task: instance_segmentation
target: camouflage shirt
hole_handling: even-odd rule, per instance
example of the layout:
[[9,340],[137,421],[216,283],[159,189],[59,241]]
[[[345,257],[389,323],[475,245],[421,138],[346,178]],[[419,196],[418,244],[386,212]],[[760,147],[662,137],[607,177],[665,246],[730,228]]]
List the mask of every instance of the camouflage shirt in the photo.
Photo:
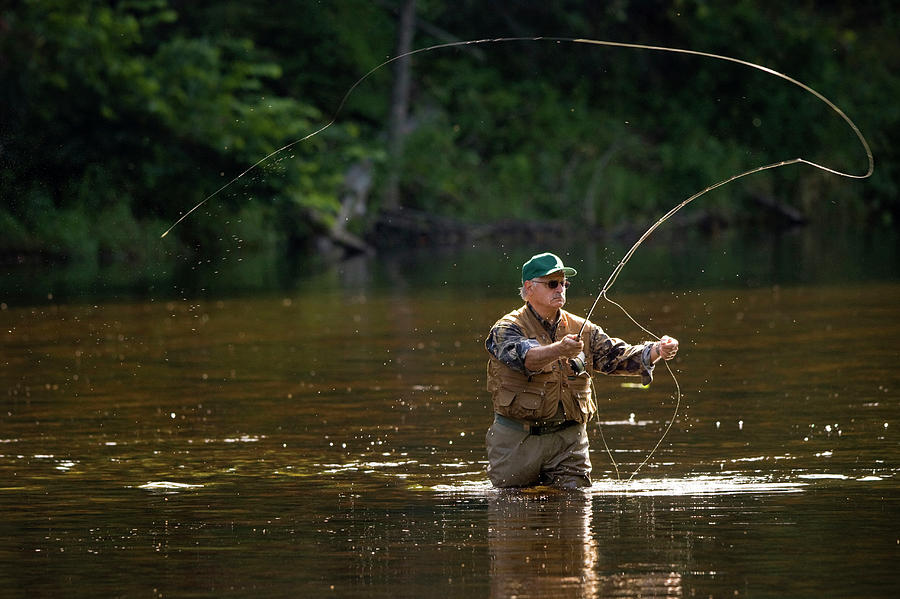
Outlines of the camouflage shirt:
[[[654,366],[650,360],[651,341],[638,345],[630,345],[620,339],[610,337],[598,326],[588,321],[586,328],[590,333],[590,347],[584,352],[594,355],[593,367],[596,371],[609,375],[629,375],[642,377],[642,384],[646,385],[651,382]],[[526,375],[536,374],[537,371],[529,371],[525,366],[525,356],[530,349],[541,345],[536,339],[526,337],[519,325],[499,320],[491,330],[485,342],[486,350],[501,362],[513,369]],[[550,334],[551,339],[556,340],[556,333],[561,317],[561,312],[554,322],[544,320],[528,303],[528,308]]]

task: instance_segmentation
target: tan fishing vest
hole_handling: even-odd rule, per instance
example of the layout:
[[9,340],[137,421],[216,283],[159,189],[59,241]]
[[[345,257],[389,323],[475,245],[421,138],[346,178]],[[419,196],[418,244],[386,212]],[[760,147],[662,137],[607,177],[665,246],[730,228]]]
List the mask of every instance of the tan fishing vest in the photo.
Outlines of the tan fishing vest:
[[[491,392],[494,412],[521,421],[536,422],[551,419],[556,415],[560,402],[564,410],[566,420],[588,422],[597,409],[590,387],[590,376],[576,376],[566,359],[559,359],[545,366],[541,372],[527,376],[507,366],[491,355],[487,365],[487,390]],[[561,319],[556,332],[556,339],[551,339],[550,335],[527,305],[504,316],[499,322],[510,322],[519,326],[526,337],[535,339],[542,345],[550,344],[568,334],[578,334],[584,320],[566,311],[561,311]],[[590,351],[590,327],[586,327],[582,337],[586,356],[585,370],[588,375],[593,375],[593,357]]]

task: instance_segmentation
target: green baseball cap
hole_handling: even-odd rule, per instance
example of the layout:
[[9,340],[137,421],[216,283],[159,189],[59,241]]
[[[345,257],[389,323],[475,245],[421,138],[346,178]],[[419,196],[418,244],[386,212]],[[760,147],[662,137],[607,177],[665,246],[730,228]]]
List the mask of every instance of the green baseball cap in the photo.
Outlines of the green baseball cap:
[[576,276],[577,272],[574,268],[564,266],[561,259],[553,253],[542,253],[531,257],[522,267],[522,282],[547,275],[555,272],[562,271],[566,277]]

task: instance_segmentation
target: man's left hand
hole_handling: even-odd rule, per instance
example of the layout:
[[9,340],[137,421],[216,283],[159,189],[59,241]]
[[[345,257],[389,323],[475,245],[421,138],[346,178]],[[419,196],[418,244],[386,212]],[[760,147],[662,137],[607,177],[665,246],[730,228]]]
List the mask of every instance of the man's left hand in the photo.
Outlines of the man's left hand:
[[665,334],[656,344],[657,359],[670,360],[675,357],[680,343],[675,339]]

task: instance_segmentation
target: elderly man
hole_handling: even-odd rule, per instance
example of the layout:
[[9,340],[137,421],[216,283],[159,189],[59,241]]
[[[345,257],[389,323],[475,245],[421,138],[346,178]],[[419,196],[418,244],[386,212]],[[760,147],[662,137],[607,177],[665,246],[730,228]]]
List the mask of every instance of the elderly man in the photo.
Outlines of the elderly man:
[[563,310],[570,278],[578,274],[574,268],[566,267],[557,255],[545,253],[534,256],[523,265],[520,295],[527,303],[494,323],[485,343],[488,352],[487,387],[491,394],[495,416],[486,436],[489,478],[495,487],[520,487],[544,484],[572,488],[591,486],[591,468],[586,424],[597,410],[591,387],[591,375],[596,371],[604,374],[641,376],[643,384],[650,384],[655,361],[673,359],[678,349],[678,341],[665,335],[660,341],[633,345],[609,336],[598,326],[588,321],[579,338],[584,319]]

